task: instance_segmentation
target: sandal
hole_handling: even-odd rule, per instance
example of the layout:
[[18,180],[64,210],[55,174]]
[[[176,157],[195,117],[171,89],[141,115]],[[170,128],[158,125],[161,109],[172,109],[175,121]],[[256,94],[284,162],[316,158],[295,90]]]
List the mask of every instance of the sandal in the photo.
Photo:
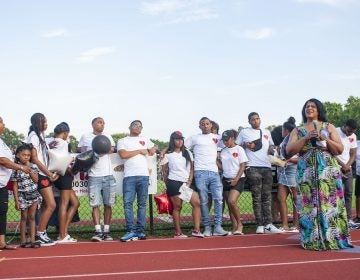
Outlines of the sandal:
[[41,246],[41,245],[40,241],[34,241],[36,242],[31,242],[31,248],[40,248]]
[[25,243],[21,243],[20,246],[22,248],[30,248],[31,244],[31,242],[27,241]]
[[16,248],[8,245],[4,245],[6,246],[0,248],[0,252],[2,250],[16,250]]

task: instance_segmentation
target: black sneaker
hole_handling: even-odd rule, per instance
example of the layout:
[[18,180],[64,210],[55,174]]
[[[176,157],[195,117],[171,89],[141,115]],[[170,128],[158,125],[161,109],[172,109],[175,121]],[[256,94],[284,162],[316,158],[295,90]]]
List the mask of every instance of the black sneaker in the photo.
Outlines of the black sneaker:
[[46,232],[44,232],[44,233],[36,235],[36,241],[42,246],[52,246],[56,244],[56,243],[47,236]]
[[105,241],[113,241],[113,239],[110,233],[111,232],[104,232],[102,236],[102,239]]
[[95,234],[91,239],[91,241],[98,242],[104,241],[103,240],[103,233],[101,232],[97,232],[96,230]]

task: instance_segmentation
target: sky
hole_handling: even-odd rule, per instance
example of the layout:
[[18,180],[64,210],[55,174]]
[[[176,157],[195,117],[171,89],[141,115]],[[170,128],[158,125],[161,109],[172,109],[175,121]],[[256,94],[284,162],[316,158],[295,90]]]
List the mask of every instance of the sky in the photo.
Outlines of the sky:
[[360,0],[149,0],[145,1],[127,0],[70,0],[54,1],[0,0],[0,114],[8,128],[26,135],[30,124],[30,118],[33,113],[42,112],[48,119],[48,134],[60,122],[65,121],[69,123],[72,135],[79,139],[81,135],[92,130],[91,119],[100,116],[105,120],[105,131],[112,134],[127,132],[131,120],[140,119],[143,123],[143,136],[166,141],[174,130],[181,130],[186,137],[200,132],[198,122],[201,117],[206,116],[218,122],[221,130],[248,126],[247,116],[251,111],[259,112],[263,126],[280,125],[292,115],[301,122],[301,109],[307,99],[314,97],[320,100],[345,104],[349,95],[360,97]]

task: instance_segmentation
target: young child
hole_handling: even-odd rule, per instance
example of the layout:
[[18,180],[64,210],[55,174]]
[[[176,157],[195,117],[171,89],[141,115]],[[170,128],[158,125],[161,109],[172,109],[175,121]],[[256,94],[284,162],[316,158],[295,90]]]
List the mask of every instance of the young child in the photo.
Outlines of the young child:
[[[23,143],[25,144],[18,147],[16,151],[16,162],[23,166],[28,166],[32,168],[32,171],[28,174],[22,171],[23,169],[13,171],[11,179],[13,182],[13,187],[15,202],[15,206],[17,210],[21,210],[21,217],[20,230],[21,242],[20,247],[25,248],[40,248],[40,242],[35,240],[35,216],[36,210],[41,204],[42,198],[37,189],[38,175],[38,169],[30,163],[32,145]],[[28,222],[29,228],[30,243],[26,241],[26,226]]]

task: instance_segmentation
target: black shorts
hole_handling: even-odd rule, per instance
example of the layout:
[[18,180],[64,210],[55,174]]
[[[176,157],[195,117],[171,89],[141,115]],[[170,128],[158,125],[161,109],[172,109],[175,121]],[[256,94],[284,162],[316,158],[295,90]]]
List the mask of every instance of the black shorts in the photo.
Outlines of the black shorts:
[[52,185],[54,184],[50,181],[49,177],[39,174],[38,175],[38,189],[39,191],[46,188],[54,186]]
[[228,181],[231,179],[223,177],[222,181],[223,185],[223,191],[238,190],[236,191],[240,192],[240,193],[244,191],[245,179],[245,177],[241,177],[240,179],[235,186],[231,186]]
[[67,173],[64,174],[66,175],[59,177],[59,179],[54,182],[55,187],[59,189],[60,190],[72,190],[72,183],[74,178],[73,177],[73,176]]
[[167,187],[166,193],[171,197],[173,196],[180,195],[179,189],[184,183],[184,182],[168,179],[166,183],[166,187]]
[[355,195],[356,197],[360,197],[360,175],[356,175],[355,188]]

